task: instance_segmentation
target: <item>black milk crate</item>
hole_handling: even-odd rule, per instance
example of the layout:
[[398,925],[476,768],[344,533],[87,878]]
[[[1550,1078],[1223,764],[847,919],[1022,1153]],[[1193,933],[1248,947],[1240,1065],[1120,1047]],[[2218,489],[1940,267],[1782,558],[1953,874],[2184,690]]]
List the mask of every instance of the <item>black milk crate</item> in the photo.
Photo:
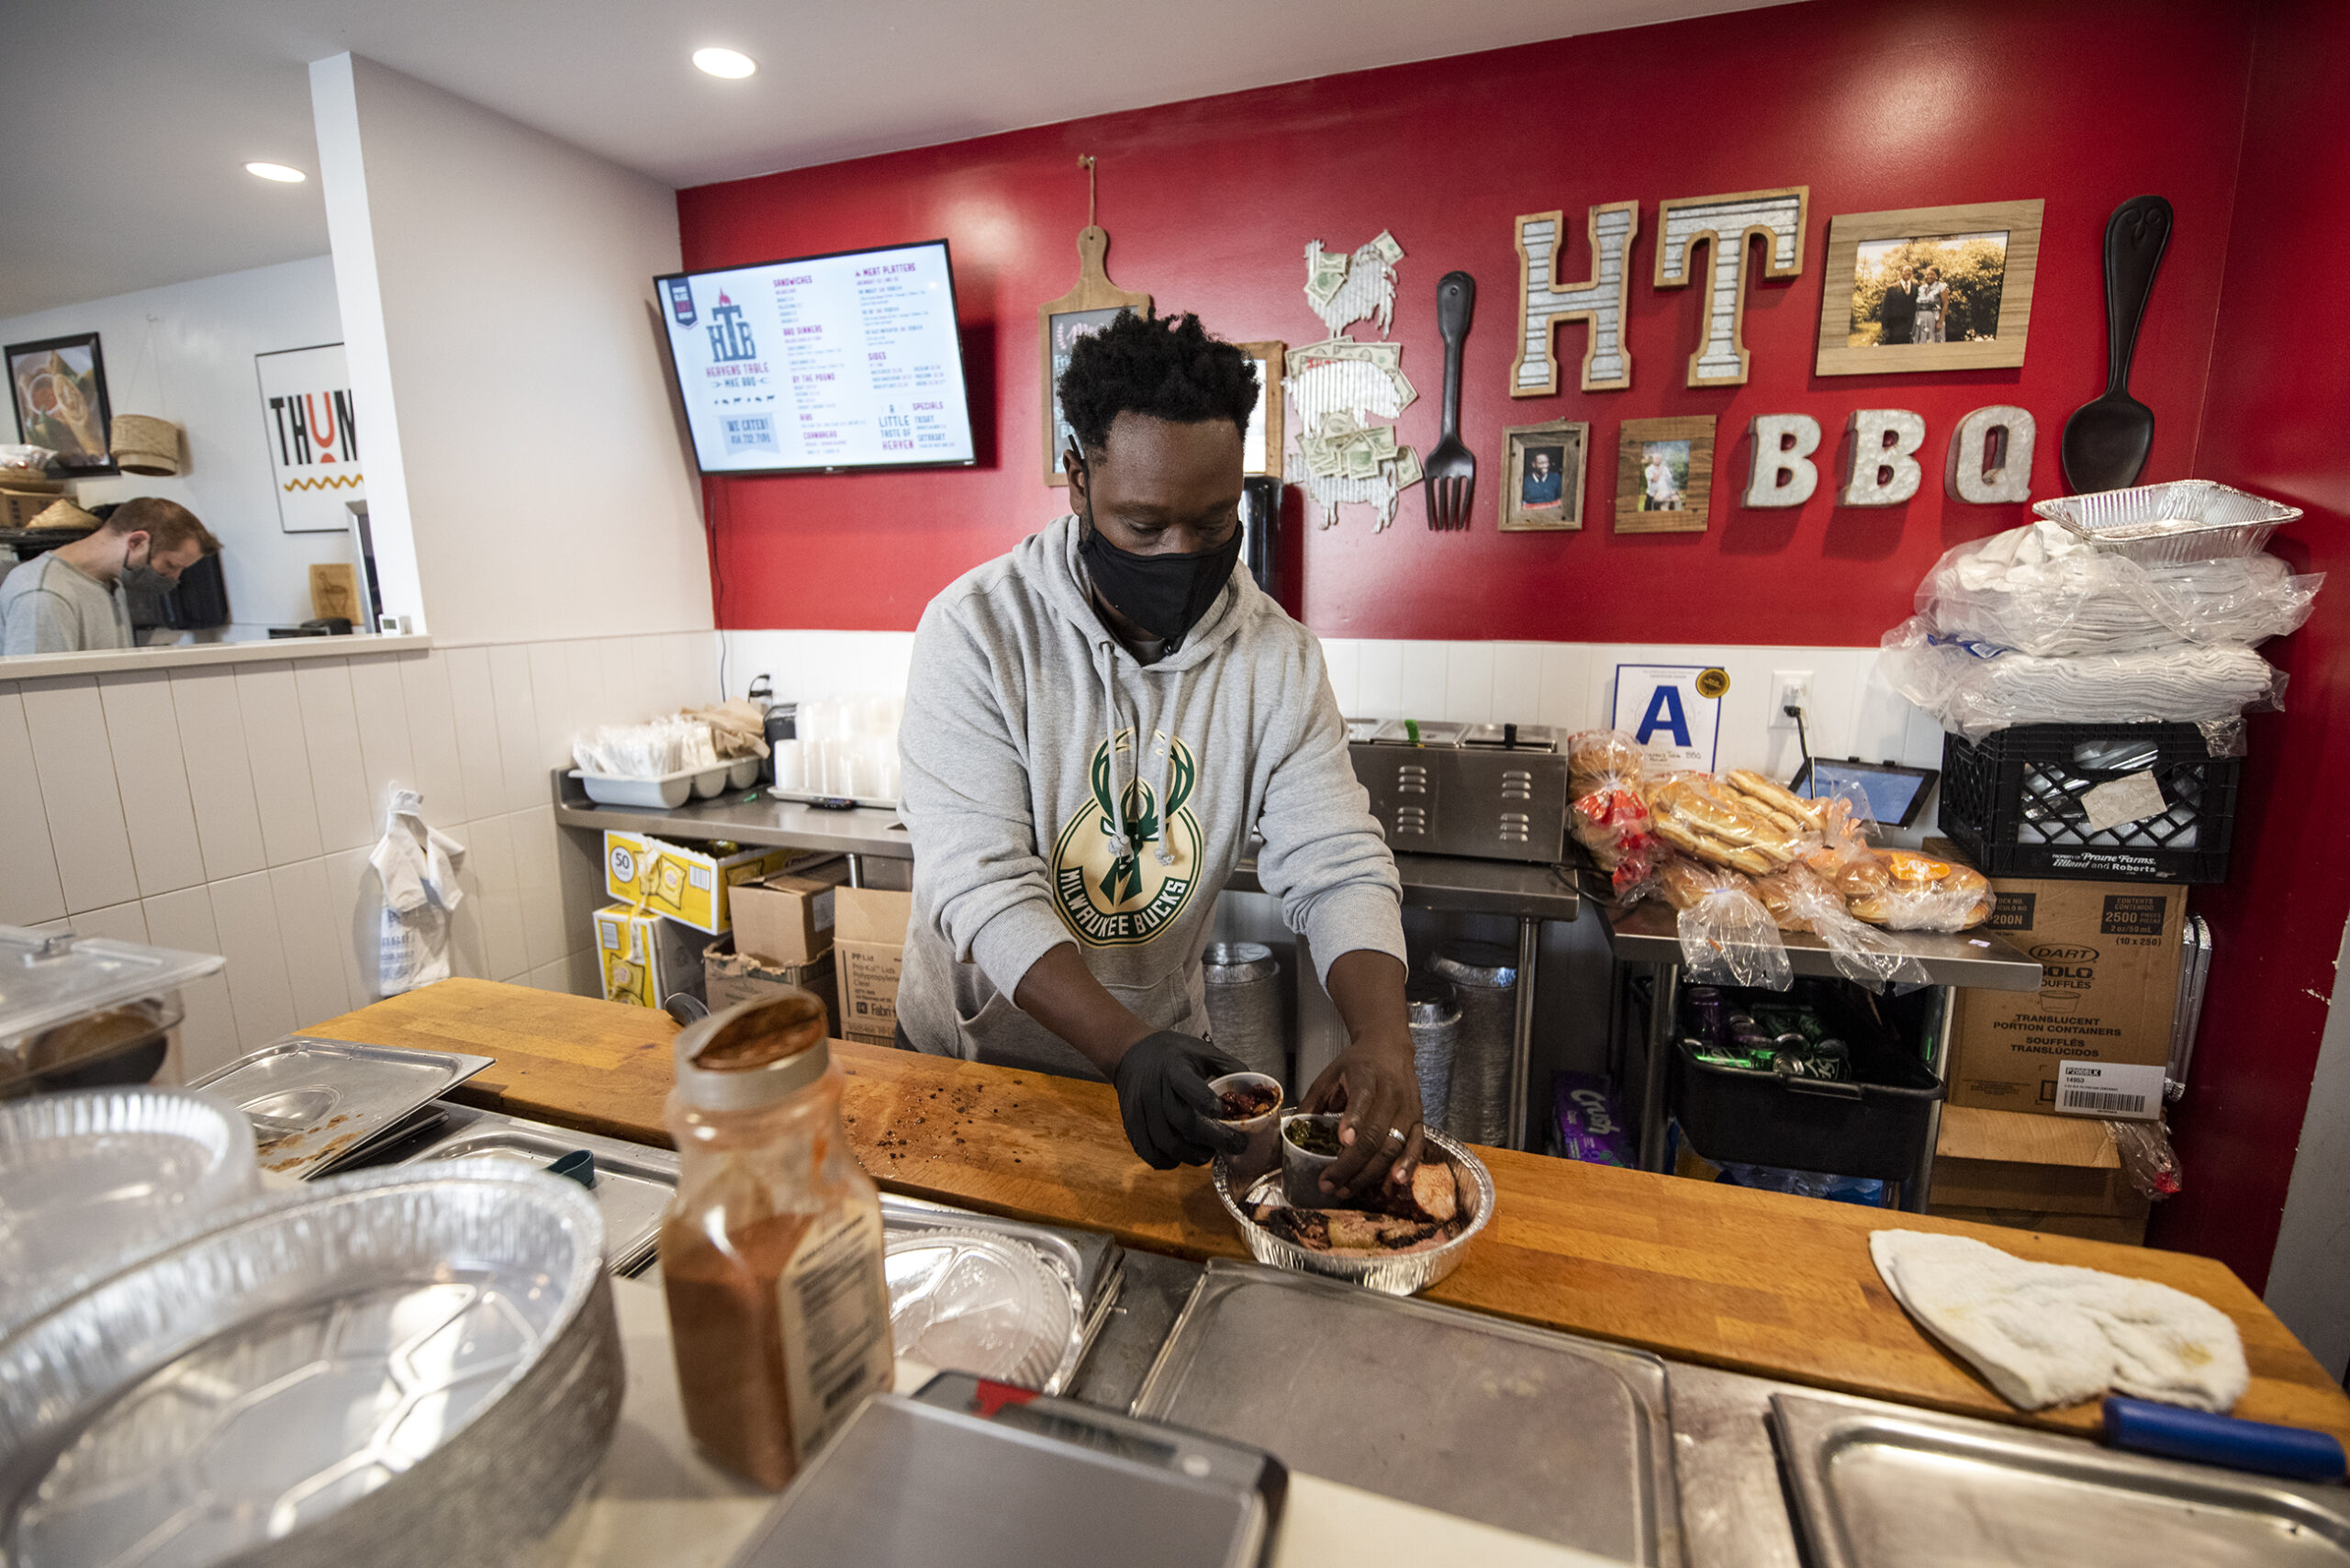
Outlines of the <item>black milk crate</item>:
[[[2241,759],[2210,756],[2202,731],[2193,723],[2090,724],[2016,725],[1972,743],[1953,734],[1945,735],[1940,821],[1942,831],[1987,876],[2208,884],[2226,880]],[[2151,769],[2169,809],[2158,815],[2100,831],[2091,828],[2080,797],[2094,787]]]

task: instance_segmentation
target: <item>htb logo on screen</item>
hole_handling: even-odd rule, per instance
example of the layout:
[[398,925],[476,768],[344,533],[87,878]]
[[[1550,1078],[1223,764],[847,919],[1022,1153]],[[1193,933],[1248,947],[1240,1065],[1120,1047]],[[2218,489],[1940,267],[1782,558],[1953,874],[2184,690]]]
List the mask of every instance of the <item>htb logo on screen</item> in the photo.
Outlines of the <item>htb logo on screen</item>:
[[708,329],[714,360],[722,362],[748,360],[755,357],[757,352],[743,309],[722,291]]
[[680,277],[668,279],[667,286],[671,307],[675,319],[680,327],[689,328],[697,323],[697,312],[689,281]]

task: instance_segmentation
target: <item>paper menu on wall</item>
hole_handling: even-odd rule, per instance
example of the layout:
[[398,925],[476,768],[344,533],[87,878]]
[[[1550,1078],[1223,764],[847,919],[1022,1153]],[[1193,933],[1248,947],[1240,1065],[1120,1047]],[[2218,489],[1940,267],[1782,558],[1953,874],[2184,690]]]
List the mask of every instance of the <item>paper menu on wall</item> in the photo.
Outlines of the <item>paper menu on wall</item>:
[[700,469],[714,473],[969,463],[974,456],[946,246],[936,242],[661,278],[656,285]]

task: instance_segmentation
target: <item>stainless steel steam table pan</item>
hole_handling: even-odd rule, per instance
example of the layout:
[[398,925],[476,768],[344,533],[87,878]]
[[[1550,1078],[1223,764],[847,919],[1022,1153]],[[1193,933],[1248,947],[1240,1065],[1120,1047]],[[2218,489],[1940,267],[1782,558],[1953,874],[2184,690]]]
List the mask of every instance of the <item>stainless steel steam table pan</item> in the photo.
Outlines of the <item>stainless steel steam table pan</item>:
[[492,1058],[292,1036],[265,1047],[189,1085],[238,1103],[254,1126],[259,1163],[267,1171],[306,1179],[350,1161],[425,1104],[493,1064]]

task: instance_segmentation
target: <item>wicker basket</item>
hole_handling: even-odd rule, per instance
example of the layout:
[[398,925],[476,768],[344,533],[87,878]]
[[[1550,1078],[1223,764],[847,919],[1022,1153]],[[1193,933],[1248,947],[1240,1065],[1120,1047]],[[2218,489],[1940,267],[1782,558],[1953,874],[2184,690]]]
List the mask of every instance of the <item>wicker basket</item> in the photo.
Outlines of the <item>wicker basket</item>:
[[110,450],[122,472],[157,477],[181,474],[181,429],[170,421],[142,415],[117,414],[111,420]]
[[34,516],[26,526],[31,530],[79,531],[86,532],[98,527],[100,520],[77,506],[71,500],[61,499],[52,503]]

